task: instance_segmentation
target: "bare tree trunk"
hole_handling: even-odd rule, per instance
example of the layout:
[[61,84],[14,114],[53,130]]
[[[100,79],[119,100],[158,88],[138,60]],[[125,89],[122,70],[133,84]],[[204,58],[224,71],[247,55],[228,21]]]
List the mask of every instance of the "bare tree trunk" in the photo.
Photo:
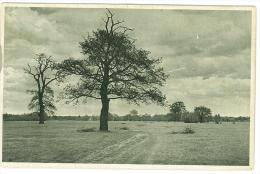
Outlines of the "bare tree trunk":
[[44,124],[44,112],[40,111],[39,116],[39,124]]
[[102,104],[102,107],[100,117],[100,131],[108,131],[108,119],[109,103],[110,99],[108,97],[108,92],[109,76],[109,70],[108,66],[105,66],[104,71],[104,76],[100,91],[101,100]]
[[109,98],[108,100],[106,96],[105,99],[102,99],[102,107],[100,117],[100,131],[108,131],[108,119],[109,103]]
[[40,109],[39,114],[39,124],[44,124],[44,108],[43,101],[43,97],[40,93],[39,98],[39,111]]
[[104,77],[103,82],[101,86],[101,91],[100,91],[102,106],[100,117],[100,131],[108,131],[108,117],[109,105],[109,101],[110,101],[108,97],[108,87],[109,79],[108,74],[109,76],[108,67],[105,67],[104,73]]
[[202,123],[203,123],[203,116],[201,115],[199,115],[199,122]]

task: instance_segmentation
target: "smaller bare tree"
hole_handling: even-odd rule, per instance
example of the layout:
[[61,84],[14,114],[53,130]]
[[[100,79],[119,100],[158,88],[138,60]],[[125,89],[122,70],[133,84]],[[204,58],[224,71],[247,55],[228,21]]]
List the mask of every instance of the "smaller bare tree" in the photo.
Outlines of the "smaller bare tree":
[[32,99],[28,106],[29,109],[36,109],[36,110],[39,114],[39,124],[44,124],[45,114],[50,113],[48,114],[53,114],[56,109],[55,105],[53,103],[54,96],[54,92],[49,85],[55,81],[59,81],[60,77],[56,71],[54,70],[55,62],[53,61],[51,56],[46,56],[45,54],[41,53],[42,54],[37,54],[35,58],[34,59],[36,63],[37,64],[33,65],[28,64],[26,68],[24,68],[24,72],[27,74],[31,75],[36,83],[36,88],[33,90],[28,90],[29,93],[33,95]]

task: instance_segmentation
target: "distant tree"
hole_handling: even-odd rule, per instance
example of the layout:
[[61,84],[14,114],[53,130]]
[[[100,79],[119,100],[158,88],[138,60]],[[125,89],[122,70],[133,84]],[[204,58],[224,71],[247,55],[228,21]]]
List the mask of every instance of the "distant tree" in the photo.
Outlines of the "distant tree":
[[186,111],[186,106],[185,108],[184,102],[180,101],[176,102],[170,105],[170,113],[171,111],[173,118],[174,116],[173,120],[176,121],[180,121],[182,116]]
[[109,112],[108,115],[108,120],[110,121],[114,121],[114,115],[113,114]]
[[135,40],[130,37],[127,33],[133,30],[121,24],[125,21],[115,21],[113,14],[109,9],[106,14],[107,16],[104,22],[104,28],[98,29],[84,39],[80,44],[82,50],[81,52],[85,57],[81,60],[72,58],[65,60],[57,67],[58,71],[67,76],[74,75],[80,77],[80,79],[77,85],[70,85],[65,88],[65,93],[64,97],[70,102],[74,102],[78,103],[78,100],[82,98],[85,99],[90,98],[100,100],[102,105],[100,116],[100,131],[108,131],[108,116],[110,100],[119,99],[124,99],[131,103],[137,104],[141,102],[149,103],[154,102],[158,104],[163,104],[166,98],[159,89],[163,85],[166,80],[167,76],[164,72],[163,68],[159,66],[161,62],[161,59],[149,57],[150,52],[145,50],[136,48],[135,44]]
[[134,116],[138,116],[138,111],[134,109],[135,110],[131,110],[130,113],[130,115]]
[[209,117],[208,115],[207,122],[214,122],[214,118],[211,114]]
[[204,106],[198,106],[200,107],[195,107],[194,109],[194,113],[198,116],[200,124],[201,123],[202,123],[206,121],[207,117],[211,116],[211,110],[208,108]]
[[54,62],[51,57],[52,56],[46,56],[46,55],[42,53],[35,56],[37,57],[34,59],[36,63],[35,65],[31,65],[29,64],[25,69],[24,67],[24,72],[32,76],[36,86],[35,89],[26,91],[28,92],[33,95],[33,96],[28,106],[29,109],[33,109],[37,111],[39,114],[39,124],[44,124],[45,115],[48,113],[53,114],[56,109],[56,108],[53,103],[54,92],[53,91],[49,85],[53,82],[59,79],[59,75],[58,74],[54,69]]
[[214,120],[216,124],[220,124],[221,122],[221,118],[219,114],[217,114],[214,116]]
[[152,119],[151,115],[147,114],[145,114],[141,116],[141,121],[151,121]]
[[183,115],[183,119],[184,123],[198,123],[199,121],[199,117],[193,112],[185,112]]
[[154,115],[152,118],[153,121],[169,121],[169,119],[168,115]]

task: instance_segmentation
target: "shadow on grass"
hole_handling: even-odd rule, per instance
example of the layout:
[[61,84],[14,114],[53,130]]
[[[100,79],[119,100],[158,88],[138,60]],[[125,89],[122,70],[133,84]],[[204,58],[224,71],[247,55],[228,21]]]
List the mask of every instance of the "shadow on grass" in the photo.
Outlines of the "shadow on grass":
[[121,127],[118,129],[123,130],[129,130],[129,128],[127,127]]
[[87,128],[79,129],[76,131],[82,133],[85,132],[97,132],[96,128],[92,127],[93,128]]
[[95,128],[96,127],[92,127],[90,128],[86,128],[75,130],[80,133],[89,132],[103,133],[110,133],[111,131],[110,130],[106,131],[101,131]]

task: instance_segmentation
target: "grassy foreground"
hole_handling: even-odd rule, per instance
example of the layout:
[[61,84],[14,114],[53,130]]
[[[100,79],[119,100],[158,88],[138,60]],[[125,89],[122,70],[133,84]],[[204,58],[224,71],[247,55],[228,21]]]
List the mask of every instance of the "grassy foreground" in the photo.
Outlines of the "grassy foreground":
[[[86,128],[98,127],[98,122],[90,121],[47,121],[45,125],[38,125],[37,122],[21,121],[5,121],[3,124],[3,162],[27,162],[90,163],[107,163],[148,164],[161,164],[184,165],[249,165],[249,123],[247,122],[234,124],[230,123],[216,124],[212,123],[196,124],[189,124],[174,122],[109,122],[111,132],[88,132],[76,131]],[[195,130],[195,134],[172,134],[173,131],[177,132],[182,130],[189,125]]]

